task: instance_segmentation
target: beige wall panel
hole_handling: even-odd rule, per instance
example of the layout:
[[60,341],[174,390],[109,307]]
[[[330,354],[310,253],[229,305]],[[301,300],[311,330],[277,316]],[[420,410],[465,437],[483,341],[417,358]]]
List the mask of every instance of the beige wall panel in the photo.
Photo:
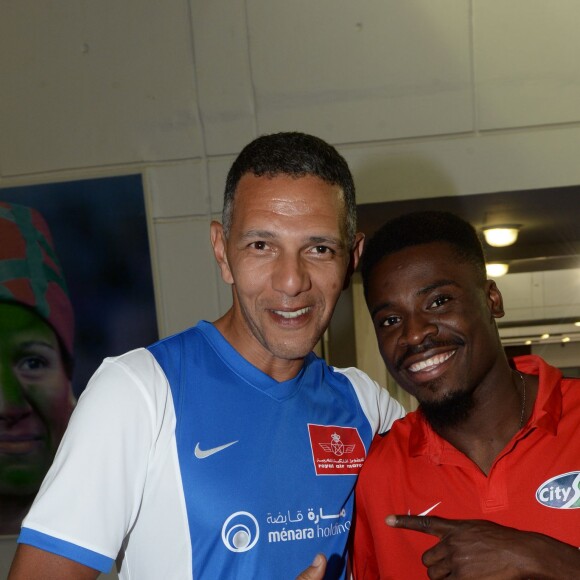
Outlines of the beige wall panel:
[[[506,315],[497,323],[501,324],[522,321],[539,320],[543,318],[544,312],[542,308],[515,306],[506,306]],[[503,333],[504,336],[513,336],[514,333],[506,329]]]
[[578,145],[580,141],[580,126],[536,129],[532,131],[480,135],[340,147],[351,167],[356,181],[358,203],[363,203],[505,191],[574,185],[580,183],[580,164],[578,160]]
[[245,4],[242,0],[190,0],[191,7],[195,49],[195,58],[199,100],[203,122],[207,154],[220,154],[237,152],[256,136],[252,79],[248,51]]
[[578,316],[580,312],[580,269],[575,269],[540,272],[509,274],[496,280],[503,297],[506,314],[499,322],[527,321],[537,319],[565,319]]
[[580,342],[571,342],[566,344],[540,344],[532,346],[532,353],[540,356],[554,365],[560,368],[580,369]]
[[580,4],[575,0],[513,0],[509,2],[502,0],[474,0],[474,32],[475,72],[479,122],[480,130],[570,122],[580,121],[580,36],[577,31],[580,18]]
[[209,237],[209,219],[189,219],[157,221],[154,226],[154,234],[158,264],[158,282],[157,286],[163,310],[158,318],[161,322],[160,334],[166,336],[186,328],[196,323],[199,319],[214,320],[219,314],[219,302],[217,293],[218,271],[213,259]]
[[[545,305],[551,307],[561,305],[568,305],[574,308],[576,315],[580,314],[580,269],[568,269],[570,270],[550,271],[542,272],[544,293],[543,297]],[[580,198],[579,201],[579,211],[580,209]]]
[[186,0],[168,0],[164,2],[102,0],[98,2],[68,0],[57,2],[23,0],[0,3],[0,54],[11,56],[0,60],[0,124],[3,134],[0,143],[0,171],[4,176],[74,168],[193,157],[201,153],[200,130],[197,115],[192,53]]
[[[216,213],[222,212],[223,207],[223,199],[227,174],[235,158],[234,156],[211,158],[208,161],[208,180],[210,195],[211,212]],[[221,221],[221,214],[218,220]]]
[[420,135],[465,132],[473,129],[472,114],[473,110],[470,71],[469,3],[465,0],[408,0],[404,2],[380,0],[320,0],[316,2],[305,0],[264,2],[249,0],[247,4],[252,74],[254,79],[259,133],[295,129],[316,134],[334,143],[369,141]]
[[502,294],[504,305],[508,312],[516,308],[529,308],[533,306],[538,302],[534,295],[534,273],[525,273],[509,274],[502,277],[493,278]]
[[151,167],[145,171],[145,180],[150,194],[152,218],[197,215],[205,216],[210,213],[209,196],[207,192],[205,173],[205,163],[200,161],[194,161],[173,165]]
[[353,312],[355,323],[355,334],[356,344],[357,366],[362,369],[372,378],[380,384],[385,386],[387,382],[387,371],[378,349],[376,337],[371,318],[367,309],[363,291],[362,278],[360,274],[356,273],[353,277],[352,283],[353,293]]
[[0,536],[0,578],[8,578],[8,572],[17,547],[16,536]]
[[499,324],[516,321],[534,319],[535,306],[539,305],[534,294],[533,277],[532,273],[520,273],[518,274],[511,274],[495,279],[497,285],[503,297],[504,308],[506,313],[504,317],[498,320]]

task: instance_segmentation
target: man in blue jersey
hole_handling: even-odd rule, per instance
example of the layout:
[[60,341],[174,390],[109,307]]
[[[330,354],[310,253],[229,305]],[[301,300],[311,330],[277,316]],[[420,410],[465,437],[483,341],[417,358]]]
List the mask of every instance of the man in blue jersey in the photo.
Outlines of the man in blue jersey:
[[[93,578],[116,563],[122,579],[257,578],[294,579],[317,552],[327,557],[326,578],[346,578],[346,544],[352,518],[354,484],[374,434],[387,430],[403,413],[402,407],[360,370],[332,368],[311,352],[328,325],[340,293],[345,288],[362,252],[364,235],[356,232],[356,209],[352,177],[344,159],[325,141],[300,133],[282,133],[260,137],[245,147],[234,163],[227,177],[222,224],[211,223],[211,244],[224,281],[232,286],[233,307],[215,323],[204,322],[151,346],[103,361],[81,398],[54,463],[23,526],[10,579]],[[319,556],[301,578],[321,578],[325,560]]]

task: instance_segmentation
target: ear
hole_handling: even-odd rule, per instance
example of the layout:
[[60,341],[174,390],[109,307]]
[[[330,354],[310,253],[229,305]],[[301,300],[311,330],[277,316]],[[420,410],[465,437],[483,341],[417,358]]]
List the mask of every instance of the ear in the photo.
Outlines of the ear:
[[486,283],[486,294],[488,305],[490,309],[491,314],[493,318],[499,318],[503,317],[505,313],[503,305],[503,299],[501,293],[498,288],[494,280],[488,280]]
[[229,284],[233,284],[233,277],[229,265],[227,257],[227,241],[224,233],[222,224],[216,221],[212,221],[210,225],[210,238],[215,259],[220,269],[221,275],[225,283]]
[[343,286],[343,290],[347,289],[350,283],[351,278],[358,265],[363,251],[365,239],[364,233],[358,232],[355,236],[355,241],[353,247],[350,252],[349,262]]

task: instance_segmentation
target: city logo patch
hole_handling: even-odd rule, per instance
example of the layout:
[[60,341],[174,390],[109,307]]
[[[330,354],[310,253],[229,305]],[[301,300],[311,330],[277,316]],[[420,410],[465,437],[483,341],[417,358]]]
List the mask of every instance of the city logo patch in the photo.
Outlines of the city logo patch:
[[348,427],[321,425],[308,424],[309,435],[315,471],[316,475],[355,475],[359,473],[366,455],[364,445],[357,429],[353,427]]
[[573,509],[580,508],[580,471],[575,471],[556,476],[546,481],[540,485],[536,492],[536,498],[539,503],[547,507],[558,509]]

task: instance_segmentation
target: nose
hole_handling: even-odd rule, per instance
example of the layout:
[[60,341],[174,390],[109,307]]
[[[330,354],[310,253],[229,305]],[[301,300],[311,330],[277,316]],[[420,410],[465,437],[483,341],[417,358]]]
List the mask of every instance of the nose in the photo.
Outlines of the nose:
[[430,318],[424,315],[418,314],[413,314],[415,315],[408,316],[403,320],[402,329],[399,339],[399,344],[404,347],[413,346],[418,346],[424,343],[427,338],[438,334],[438,328],[436,323]]
[[301,293],[310,289],[311,281],[308,268],[300,254],[283,253],[277,257],[272,274],[272,285],[275,290],[289,296],[296,296]]
[[32,409],[19,382],[9,366],[5,364],[0,364],[0,422],[12,426],[31,414]]

